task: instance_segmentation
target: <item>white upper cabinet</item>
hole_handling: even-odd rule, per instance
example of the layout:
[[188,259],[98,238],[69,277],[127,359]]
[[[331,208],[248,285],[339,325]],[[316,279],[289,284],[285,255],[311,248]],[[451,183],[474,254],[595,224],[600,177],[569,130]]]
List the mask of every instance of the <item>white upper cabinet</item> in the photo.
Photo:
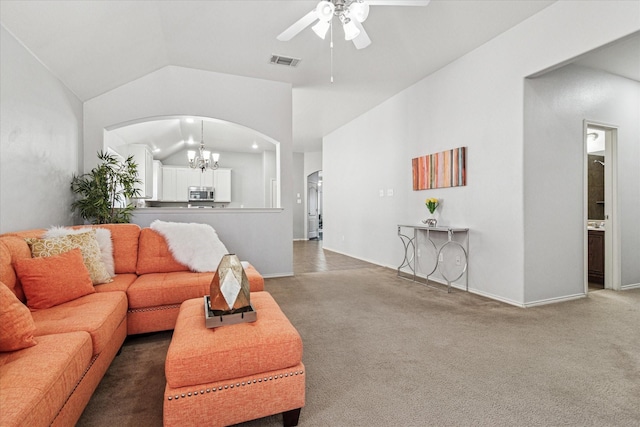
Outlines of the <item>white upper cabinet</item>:
[[162,163],[158,160],[153,160],[153,195],[151,200],[163,200],[163,174]]
[[149,199],[153,197],[153,156],[148,146],[141,144],[132,144],[128,146],[128,156],[132,156],[136,164],[137,164],[138,178],[141,182],[135,186],[140,190],[139,194],[139,198],[144,198]]
[[[214,171],[209,169],[203,172],[199,169],[192,169],[187,167],[175,166],[162,166],[163,173],[162,198],[163,201],[175,201],[184,202],[188,201],[188,187],[214,187]],[[230,187],[229,189],[229,199],[230,197]]]
[[192,185],[190,183],[193,179],[192,169],[181,167],[176,167],[176,191],[177,193],[176,200],[181,201],[188,201],[188,187]]
[[177,168],[166,166],[162,166],[162,201],[177,201],[177,181],[176,172]]
[[200,172],[201,178],[201,186],[204,187],[214,187],[214,171],[210,169],[207,169],[204,173]]
[[214,194],[215,202],[226,203],[231,202],[231,173],[232,169],[227,169],[221,168],[213,171],[214,183]]

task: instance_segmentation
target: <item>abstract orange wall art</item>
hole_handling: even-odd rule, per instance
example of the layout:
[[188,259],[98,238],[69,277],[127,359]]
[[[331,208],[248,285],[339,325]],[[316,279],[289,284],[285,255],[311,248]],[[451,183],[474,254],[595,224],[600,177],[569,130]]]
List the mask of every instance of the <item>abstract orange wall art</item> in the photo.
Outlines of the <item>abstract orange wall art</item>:
[[412,159],[413,175],[413,191],[441,188],[460,186],[466,185],[466,155],[467,147],[461,147],[453,149]]

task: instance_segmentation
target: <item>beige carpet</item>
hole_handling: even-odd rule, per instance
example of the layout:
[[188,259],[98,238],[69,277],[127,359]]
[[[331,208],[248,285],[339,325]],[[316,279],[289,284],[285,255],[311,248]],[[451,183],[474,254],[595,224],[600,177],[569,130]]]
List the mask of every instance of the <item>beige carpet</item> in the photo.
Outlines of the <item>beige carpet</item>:
[[[267,280],[266,286],[302,336],[307,377],[307,404],[301,414],[299,426],[640,426],[640,290],[617,292],[604,290],[591,293],[587,299],[527,309],[518,308],[459,291],[450,294],[397,278],[394,271],[362,263],[353,267]],[[80,420],[79,426],[162,426],[163,364],[171,333],[161,333],[129,338],[120,354],[115,360]],[[241,424],[247,426],[281,426],[280,415]]]

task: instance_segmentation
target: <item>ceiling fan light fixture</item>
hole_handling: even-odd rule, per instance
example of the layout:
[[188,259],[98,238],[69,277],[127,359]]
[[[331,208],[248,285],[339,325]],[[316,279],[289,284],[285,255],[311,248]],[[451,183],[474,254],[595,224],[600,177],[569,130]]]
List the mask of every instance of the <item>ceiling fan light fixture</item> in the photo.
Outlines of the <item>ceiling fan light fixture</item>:
[[357,27],[354,22],[353,23],[350,19],[346,19],[343,25],[343,27],[345,35],[345,40],[350,41],[348,40],[352,40],[357,37],[360,33],[360,31]]
[[316,7],[316,14],[318,18],[322,21],[329,21],[332,19],[335,8],[334,4],[332,2],[325,0],[321,0]]
[[330,26],[330,21],[325,21],[321,20],[313,26],[312,29],[316,35],[322,39],[325,39],[327,33]]
[[369,4],[365,2],[353,2],[349,7],[349,13],[352,18],[361,23],[367,19],[369,12]]

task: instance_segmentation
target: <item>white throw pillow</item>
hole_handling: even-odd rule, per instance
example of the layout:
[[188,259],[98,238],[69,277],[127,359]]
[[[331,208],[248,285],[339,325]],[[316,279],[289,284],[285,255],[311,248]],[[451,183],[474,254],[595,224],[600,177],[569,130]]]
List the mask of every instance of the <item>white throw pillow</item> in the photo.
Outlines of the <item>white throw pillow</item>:
[[45,232],[45,233],[42,237],[47,239],[61,237],[68,235],[84,233],[93,229],[97,232],[95,234],[100,250],[100,258],[105,267],[107,272],[111,277],[115,277],[115,268],[113,254],[113,245],[110,230],[103,228],[96,227],[94,228],[86,227],[75,229],[58,226],[53,226]]

